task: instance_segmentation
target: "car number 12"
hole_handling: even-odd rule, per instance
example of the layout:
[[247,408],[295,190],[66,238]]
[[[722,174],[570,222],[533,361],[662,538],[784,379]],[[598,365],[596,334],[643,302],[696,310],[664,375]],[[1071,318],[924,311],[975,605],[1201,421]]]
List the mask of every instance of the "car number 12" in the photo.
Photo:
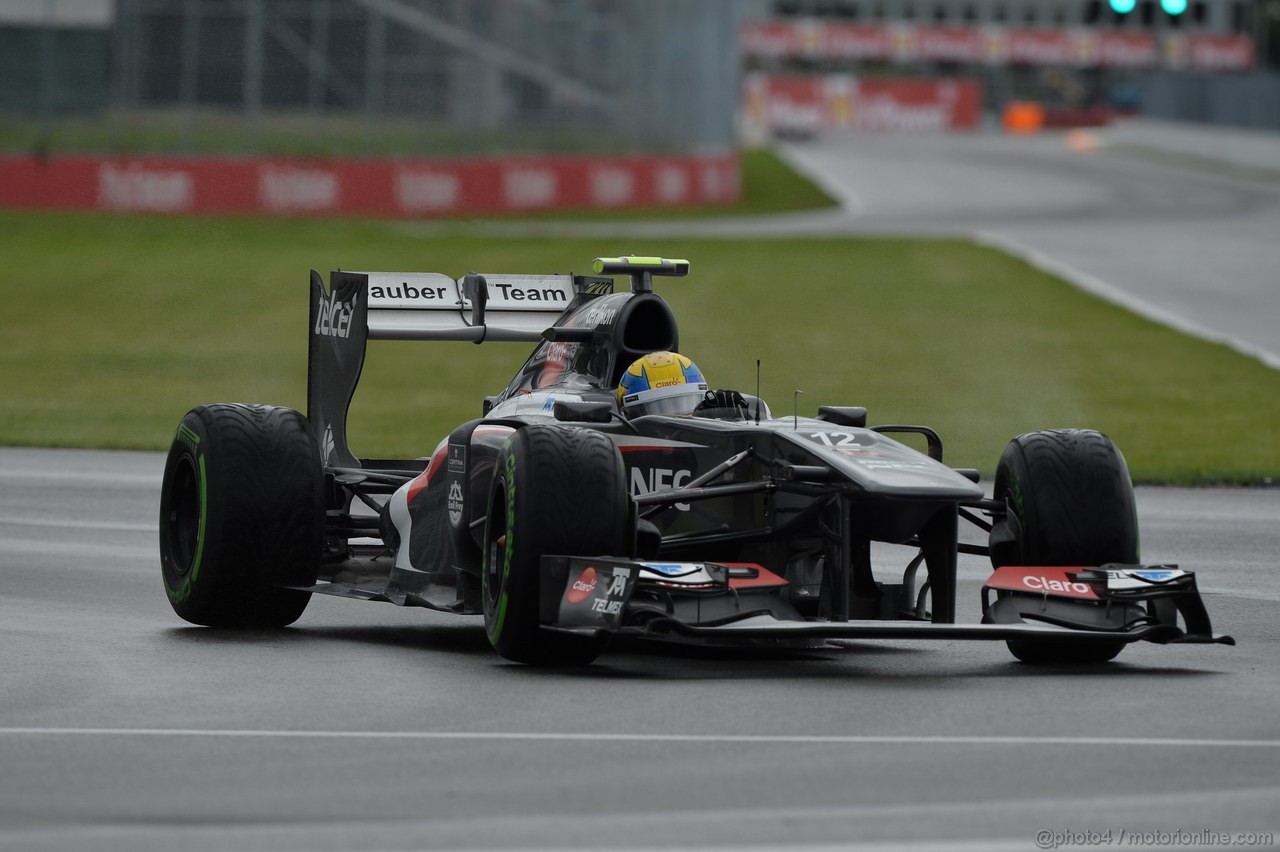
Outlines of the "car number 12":
[[806,435],[811,439],[830,447],[860,446],[859,436],[854,433],[848,432],[825,432],[809,433]]

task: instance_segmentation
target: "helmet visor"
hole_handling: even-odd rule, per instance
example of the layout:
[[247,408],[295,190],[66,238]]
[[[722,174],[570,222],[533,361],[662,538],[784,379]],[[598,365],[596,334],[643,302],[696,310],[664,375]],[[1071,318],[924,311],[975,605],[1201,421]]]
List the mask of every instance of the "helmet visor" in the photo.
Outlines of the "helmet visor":
[[666,387],[647,390],[624,396],[622,405],[624,414],[631,417],[655,414],[678,415],[690,415],[703,399],[707,391],[707,385],[703,383],[687,383]]

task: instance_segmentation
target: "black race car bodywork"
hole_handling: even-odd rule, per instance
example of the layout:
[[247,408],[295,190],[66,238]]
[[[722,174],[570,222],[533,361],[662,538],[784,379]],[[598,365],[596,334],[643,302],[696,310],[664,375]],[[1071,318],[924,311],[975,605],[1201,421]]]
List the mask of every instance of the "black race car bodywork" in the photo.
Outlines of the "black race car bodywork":
[[[1077,429],[1029,433],[1010,442],[989,499],[976,471],[952,469],[942,462],[942,441],[926,426],[868,426],[866,410],[822,405],[818,417],[776,416],[755,396],[719,392],[695,416],[620,417],[614,399],[620,375],[633,360],[651,351],[680,349],[676,319],[652,286],[654,275],[685,275],[689,264],[655,258],[597,259],[595,276],[469,275],[457,281],[442,275],[334,272],[329,287],[312,271],[307,415],[247,406],[205,406],[186,416],[170,454],[161,514],[161,551],[169,597],[180,614],[196,623],[289,623],[313,591],[484,616],[490,640],[502,655],[529,663],[589,662],[613,635],[716,644],[812,644],[839,637],[1004,639],[1019,658],[1037,663],[1108,660],[1130,641],[1231,643],[1213,635],[1192,574],[1173,567],[1137,565],[1136,515],[1124,460],[1105,435]],[[535,350],[505,390],[484,401],[483,416],[460,425],[423,460],[360,459],[347,444],[346,417],[370,339],[537,342]],[[255,498],[295,503],[291,514],[263,503],[256,511],[291,531],[261,534],[299,542],[296,549],[257,556],[256,574],[220,563],[231,509],[213,504],[219,477],[234,482],[242,431],[261,444],[257,463],[279,456],[295,477],[295,495]],[[996,569],[983,591],[983,624],[955,624],[957,555],[989,554]],[[959,523],[972,525],[987,543],[961,543]],[[877,561],[895,544],[908,556],[887,568]],[[921,453],[890,436],[911,432],[928,447]],[[625,275],[631,286],[616,293],[611,275]]]

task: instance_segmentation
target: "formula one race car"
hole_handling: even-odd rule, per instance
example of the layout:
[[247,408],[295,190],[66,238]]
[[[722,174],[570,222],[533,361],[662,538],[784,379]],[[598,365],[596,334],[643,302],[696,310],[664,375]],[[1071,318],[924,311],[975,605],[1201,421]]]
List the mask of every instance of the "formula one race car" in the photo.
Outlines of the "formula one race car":
[[[654,276],[686,276],[688,261],[626,257],[595,260],[595,276],[332,273],[329,287],[312,271],[307,415],[270,405],[200,405],[182,418],[166,463],[160,517],[160,550],[165,588],[176,613],[192,623],[213,626],[284,626],[299,618],[313,592],[482,616],[491,645],[507,659],[546,666],[590,663],[614,635],[708,645],[813,647],[833,638],[1005,639],[1016,658],[1035,663],[1083,663],[1110,660],[1129,642],[1234,644],[1213,633],[1192,574],[1170,565],[1140,565],[1134,495],[1123,456],[1103,433],[1085,430],[1036,431],[1013,439],[999,461],[991,499],[974,471],[946,467],[940,437],[924,426],[868,425],[864,407],[820,406],[817,417],[774,417],[758,395],[711,389],[680,350],[676,318],[653,289]],[[359,459],[348,446],[346,420],[370,338],[435,341],[529,341],[537,347],[504,391],[484,400],[483,416],[459,425],[425,459]],[[958,553],[988,554],[995,569],[982,590],[982,624],[955,625]],[[879,561],[886,544],[907,546],[905,565],[889,576]],[[977,525],[987,544],[961,543],[958,522]],[[891,436],[905,433],[928,447],[921,453]],[[669,382],[647,381],[664,369],[680,374]],[[615,292],[615,274],[631,285]]]

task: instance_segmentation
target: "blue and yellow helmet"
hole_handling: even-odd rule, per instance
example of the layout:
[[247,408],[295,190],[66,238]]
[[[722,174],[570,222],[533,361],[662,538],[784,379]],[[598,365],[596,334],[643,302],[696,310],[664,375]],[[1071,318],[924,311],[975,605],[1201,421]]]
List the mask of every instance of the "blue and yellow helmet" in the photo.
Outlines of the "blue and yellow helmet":
[[648,354],[634,361],[623,374],[617,394],[619,408],[626,417],[633,417],[650,414],[666,414],[689,415],[704,398],[708,388],[706,381],[697,366],[685,356],[665,350]]

